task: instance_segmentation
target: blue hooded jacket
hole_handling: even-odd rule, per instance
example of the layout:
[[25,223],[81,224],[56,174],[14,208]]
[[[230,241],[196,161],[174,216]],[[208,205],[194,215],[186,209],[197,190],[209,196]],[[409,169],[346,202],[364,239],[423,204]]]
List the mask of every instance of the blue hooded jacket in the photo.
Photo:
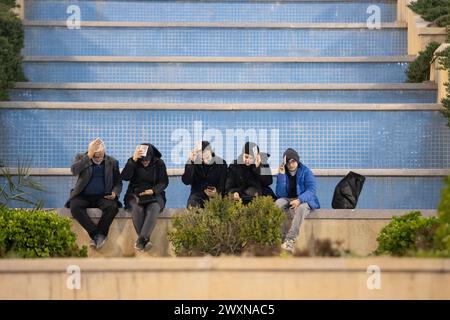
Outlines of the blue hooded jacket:
[[[297,171],[297,192],[299,196],[300,201],[308,203],[311,209],[316,209],[320,208],[319,200],[316,195],[316,180],[311,170],[300,162]],[[288,172],[284,174],[278,174],[277,177],[276,188],[276,192],[277,198],[283,198],[288,196],[289,185],[289,181]]]

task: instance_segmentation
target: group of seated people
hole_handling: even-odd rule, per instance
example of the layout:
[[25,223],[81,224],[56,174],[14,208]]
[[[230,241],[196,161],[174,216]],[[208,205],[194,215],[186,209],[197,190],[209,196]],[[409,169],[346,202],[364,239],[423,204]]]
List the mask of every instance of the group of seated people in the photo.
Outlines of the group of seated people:
[[[144,251],[151,247],[150,237],[156,224],[158,215],[162,212],[166,203],[165,191],[169,183],[167,170],[160,151],[152,144],[144,143],[137,147],[134,153],[120,173],[118,160],[106,154],[105,146],[102,140],[96,139],[89,144],[87,152],[78,154],[71,167],[72,174],[78,177],[66,206],[71,209],[71,214],[88,233],[91,239],[90,246],[100,249],[105,243],[109,229],[120,207],[119,196],[122,190],[122,181],[130,181],[124,197],[125,210],[130,212],[137,235],[135,250]],[[300,162],[299,154],[293,149],[289,148],[283,153],[283,161],[278,170],[275,193],[270,187],[273,181],[271,170],[268,162],[269,154],[261,152],[255,143],[246,142],[239,157],[228,166],[222,158],[216,156],[209,142],[203,140],[191,152],[182,177],[183,184],[192,186],[186,207],[202,207],[209,198],[217,196],[228,196],[247,205],[256,196],[271,196],[277,206],[293,216],[292,224],[282,243],[282,249],[293,252],[301,224],[310,211],[320,207],[316,192],[316,182],[312,171]],[[87,208],[99,208],[102,212],[99,222],[95,224],[87,213]]]

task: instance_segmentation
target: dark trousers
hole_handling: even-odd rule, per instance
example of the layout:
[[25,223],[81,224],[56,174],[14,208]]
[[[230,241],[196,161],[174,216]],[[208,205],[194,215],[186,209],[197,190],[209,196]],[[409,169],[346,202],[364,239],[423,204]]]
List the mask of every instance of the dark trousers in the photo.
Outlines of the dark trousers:
[[[70,200],[70,207],[72,215],[88,233],[92,240],[97,234],[101,234],[107,236],[109,228],[118,212],[118,202],[115,200],[109,200],[104,198],[104,196],[87,196],[79,195]],[[96,226],[87,213],[87,208],[98,208],[102,210],[102,215],[97,225]]]
[[187,207],[198,207],[203,208],[204,206],[204,202],[210,198],[202,191],[199,192],[191,193],[188,199],[187,203]]
[[130,200],[131,212],[133,224],[139,239],[145,239],[149,240],[154,228],[156,225],[158,216],[162,209],[158,202],[149,203],[144,205],[139,205],[135,199]]

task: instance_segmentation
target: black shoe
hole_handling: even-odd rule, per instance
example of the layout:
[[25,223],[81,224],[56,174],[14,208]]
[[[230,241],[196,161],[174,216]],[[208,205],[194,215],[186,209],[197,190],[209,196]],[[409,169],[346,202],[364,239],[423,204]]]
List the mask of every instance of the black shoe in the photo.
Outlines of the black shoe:
[[106,241],[106,236],[105,236],[101,234],[97,234],[94,238],[96,245],[96,249],[98,250],[102,248]]

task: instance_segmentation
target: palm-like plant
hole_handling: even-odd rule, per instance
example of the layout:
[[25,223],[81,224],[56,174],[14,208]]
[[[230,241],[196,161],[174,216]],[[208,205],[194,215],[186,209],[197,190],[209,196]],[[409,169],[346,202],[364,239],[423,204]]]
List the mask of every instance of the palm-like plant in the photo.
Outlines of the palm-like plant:
[[16,170],[13,170],[0,164],[0,177],[2,180],[0,186],[0,206],[7,206],[12,202],[17,202],[32,206],[37,209],[43,208],[43,201],[32,194],[33,191],[45,191],[44,185],[34,180],[30,175],[31,171],[29,162],[19,162]]

